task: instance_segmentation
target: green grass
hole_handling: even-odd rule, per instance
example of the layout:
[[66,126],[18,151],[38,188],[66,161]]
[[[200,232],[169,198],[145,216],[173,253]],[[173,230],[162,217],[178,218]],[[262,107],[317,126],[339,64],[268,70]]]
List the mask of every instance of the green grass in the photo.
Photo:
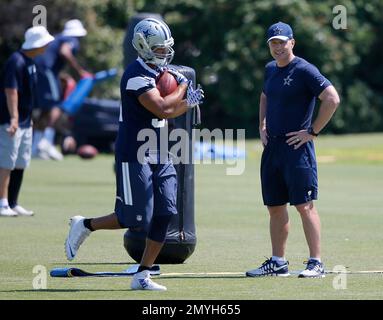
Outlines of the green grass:
[[[91,235],[83,245],[74,261],[69,264],[65,258],[63,245],[68,229],[68,219],[73,215],[78,214],[93,217],[110,213],[114,206],[114,189],[113,156],[102,155],[91,161],[85,161],[75,157],[67,157],[63,162],[43,161],[33,161],[31,166],[26,172],[20,202],[37,213],[34,217],[0,218],[0,299],[185,299],[231,299],[383,299],[383,274],[347,275],[347,290],[337,290],[333,288],[334,274],[322,279],[275,278],[253,279],[241,275],[225,276],[159,276],[158,282],[168,287],[168,292],[137,292],[129,290],[130,278],[78,278],[64,279],[47,277],[47,290],[33,290],[32,279],[37,275],[32,272],[34,265],[46,266],[48,274],[50,269],[61,266],[75,266],[92,271],[121,271],[134,262],[128,255],[123,246],[124,230],[110,231],[101,231]],[[320,198],[316,203],[322,220],[323,258],[326,268],[330,270],[337,265],[347,266],[349,271],[368,270],[383,270],[383,258],[381,251],[383,236],[382,188],[383,184],[383,134],[332,136],[320,137],[316,142],[319,167]],[[259,174],[259,163],[261,148],[258,141],[246,141],[247,155],[245,174],[238,176],[226,176],[227,165],[197,165],[195,182],[197,246],[191,257],[182,264],[161,266],[162,273],[243,272],[257,266],[271,253],[268,229],[268,215],[261,201]],[[307,248],[299,216],[292,206],[290,210],[291,230],[288,242],[287,255],[292,270],[301,270],[307,257]]]

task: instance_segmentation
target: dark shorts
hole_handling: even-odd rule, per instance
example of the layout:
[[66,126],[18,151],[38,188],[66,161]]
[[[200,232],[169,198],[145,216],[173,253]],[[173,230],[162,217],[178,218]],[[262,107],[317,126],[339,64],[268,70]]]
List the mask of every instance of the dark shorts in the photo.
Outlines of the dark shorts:
[[176,202],[177,196],[177,177],[175,169],[171,161],[164,164],[156,164],[132,162],[123,162],[116,158],[116,179],[117,189],[115,206],[115,210],[121,227],[128,228],[144,228],[146,231],[153,215],[170,215],[177,214]]
[[268,206],[276,206],[283,205],[287,203],[291,205],[299,205],[317,199],[318,187],[317,168],[314,145],[312,141],[305,144],[296,150],[287,144],[285,136],[276,138],[269,138],[268,143],[263,152],[261,163],[261,175],[262,193],[264,204]]
[[57,76],[49,69],[41,69],[41,67],[38,71],[37,92],[38,92],[37,99],[37,103],[36,108],[43,111],[47,111],[51,110],[55,106],[59,106],[61,99],[61,89],[59,80]]

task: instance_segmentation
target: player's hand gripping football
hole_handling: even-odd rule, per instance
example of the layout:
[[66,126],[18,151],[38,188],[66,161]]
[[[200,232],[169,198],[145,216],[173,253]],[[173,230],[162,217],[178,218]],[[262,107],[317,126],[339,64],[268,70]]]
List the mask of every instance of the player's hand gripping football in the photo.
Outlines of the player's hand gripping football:
[[176,70],[171,68],[168,68],[167,71],[173,75],[176,80],[178,84],[179,85],[184,83],[188,83],[189,80],[182,74]]
[[187,103],[189,108],[193,108],[198,105],[203,103],[204,93],[203,89],[201,87],[199,83],[197,87],[194,91],[192,81],[190,81],[188,86],[187,93]]

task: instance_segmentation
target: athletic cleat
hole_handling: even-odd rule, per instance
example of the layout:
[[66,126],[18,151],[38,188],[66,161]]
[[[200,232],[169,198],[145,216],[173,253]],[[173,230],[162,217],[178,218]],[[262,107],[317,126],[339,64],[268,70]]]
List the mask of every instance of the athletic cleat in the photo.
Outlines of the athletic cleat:
[[57,150],[55,146],[50,143],[47,139],[44,138],[39,142],[38,147],[38,156],[42,159],[46,159],[46,156],[50,157],[48,158],[50,159],[59,161],[63,160],[63,156],[62,153]]
[[277,264],[279,263],[271,259],[266,260],[259,268],[251,270],[246,272],[246,276],[251,277],[273,276],[275,276],[286,277],[290,275],[288,271],[288,261],[282,264]]
[[298,276],[300,278],[321,278],[325,277],[324,268],[323,263],[313,259],[308,260],[310,261],[304,262],[307,263],[306,269],[301,272]]
[[51,160],[51,158],[50,158],[48,153],[46,151],[42,150],[39,151],[35,154],[32,155],[33,160],[34,159],[47,160]]
[[131,289],[134,290],[143,290],[162,291],[166,291],[167,289],[166,287],[158,284],[151,280],[150,274],[150,270],[145,270],[143,271],[135,274],[131,282]]
[[0,207],[0,216],[4,216],[4,217],[8,216],[9,217],[16,217],[18,214],[8,206],[6,207]]
[[23,216],[33,216],[34,214],[34,212],[26,209],[19,205],[16,205],[12,210],[18,214],[16,215]]
[[84,226],[83,222],[86,217],[79,216],[75,216],[70,219],[70,230],[67,238],[65,242],[65,249],[66,255],[68,260],[73,260],[80,246],[89,235],[92,232]]

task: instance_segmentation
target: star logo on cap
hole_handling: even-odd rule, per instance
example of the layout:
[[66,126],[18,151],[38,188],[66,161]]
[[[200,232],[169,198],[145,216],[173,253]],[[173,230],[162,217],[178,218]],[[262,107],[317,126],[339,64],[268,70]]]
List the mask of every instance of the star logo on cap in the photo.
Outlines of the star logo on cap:
[[281,28],[277,26],[278,27],[276,27],[273,29],[274,35],[278,35],[282,34],[283,30]]

